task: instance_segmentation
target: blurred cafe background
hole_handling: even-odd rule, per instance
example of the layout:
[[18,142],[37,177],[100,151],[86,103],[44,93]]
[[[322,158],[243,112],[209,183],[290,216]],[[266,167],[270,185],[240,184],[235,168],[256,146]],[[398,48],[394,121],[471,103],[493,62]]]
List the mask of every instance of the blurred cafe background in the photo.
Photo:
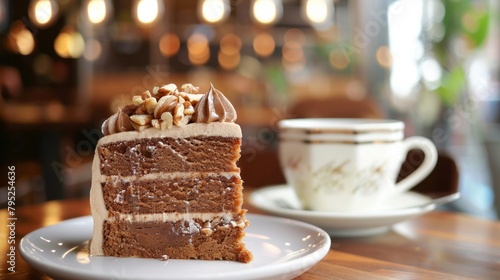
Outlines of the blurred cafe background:
[[285,182],[276,157],[278,141],[276,122],[284,118],[311,117],[393,118],[405,121],[407,136],[422,135],[432,139],[442,155],[443,165],[434,173],[433,187],[449,184],[461,191],[462,197],[451,205],[451,209],[495,220],[500,214],[500,44],[499,0],[141,0],[0,0],[0,158],[2,171],[0,205],[6,207],[7,166],[16,166],[16,205],[39,203],[47,200],[86,197],[90,189],[91,163],[96,142],[101,137],[100,124],[119,107],[129,102],[132,96],[166,83],[194,83],[203,93],[211,83],[226,95],[236,107],[244,135],[240,164],[245,185],[255,187]]

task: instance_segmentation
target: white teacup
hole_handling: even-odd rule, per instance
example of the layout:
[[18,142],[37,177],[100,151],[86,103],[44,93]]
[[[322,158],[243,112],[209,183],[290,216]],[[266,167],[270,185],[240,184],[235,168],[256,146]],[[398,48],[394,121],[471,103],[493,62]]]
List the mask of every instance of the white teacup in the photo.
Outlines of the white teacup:
[[[437,159],[437,152],[433,143],[427,138],[415,136],[404,139],[404,123],[396,120],[338,119],[287,119],[279,122],[279,153],[280,161],[287,183],[293,187],[304,209],[320,211],[351,212],[360,212],[376,209],[382,203],[410,189],[424,179],[434,169]],[[397,175],[408,152],[413,149],[421,149],[425,155],[425,159],[418,169],[401,181],[396,183]]]

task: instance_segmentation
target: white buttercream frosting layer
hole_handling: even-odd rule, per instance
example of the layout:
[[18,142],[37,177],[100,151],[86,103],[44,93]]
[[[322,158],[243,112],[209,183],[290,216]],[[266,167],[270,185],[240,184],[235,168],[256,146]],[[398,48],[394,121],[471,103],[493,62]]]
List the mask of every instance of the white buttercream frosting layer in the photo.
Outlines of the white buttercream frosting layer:
[[205,176],[210,177],[215,177],[222,176],[228,179],[232,177],[240,178],[240,172],[172,172],[170,173],[153,173],[147,174],[140,176],[135,175],[127,176],[109,175],[111,176],[102,175],[98,176],[100,177],[99,182],[105,182],[109,179],[114,180],[120,180],[125,182],[136,181],[161,180],[171,180],[177,178],[189,178]]
[[[195,219],[199,219],[205,221],[211,221],[215,219],[219,218],[226,224],[230,223],[234,218],[232,212],[221,212],[219,213],[216,212],[212,213],[164,213],[142,214],[126,214],[120,213],[116,215],[119,220],[123,220],[131,222],[150,222],[155,221],[168,222],[185,221],[189,221]],[[111,217],[107,219],[107,221],[114,222],[117,218]]]
[[99,140],[98,145],[101,145],[119,141],[121,142],[139,139],[164,138],[166,137],[171,138],[184,138],[202,136],[213,136],[228,137],[241,138],[242,134],[240,126],[234,123],[215,122],[207,124],[201,123],[195,123],[180,127],[174,126],[170,129],[166,130],[161,130],[154,128],[149,128],[141,132],[135,131],[130,131],[117,133],[105,136]]
[[103,255],[102,245],[103,237],[103,229],[102,229],[104,220],[108,215],[108,211],[106,210],[102,193],[101,181],[100,163],[100,159],[97,153],[97,148],[94,156],[92,168],[92,180],[90,194],[90,200],[91,212],[93,219],[93,232],[92,239],[90,243],[90,255]]

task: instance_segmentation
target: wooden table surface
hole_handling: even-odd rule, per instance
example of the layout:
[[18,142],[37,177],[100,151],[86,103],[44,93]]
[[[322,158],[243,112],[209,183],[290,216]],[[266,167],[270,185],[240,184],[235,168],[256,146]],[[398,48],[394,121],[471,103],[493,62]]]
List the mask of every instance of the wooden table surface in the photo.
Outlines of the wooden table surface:
[[[486,220],[452,212],[435,211],[396,225],[392,231],[377,236],[360,238],[332,238],[331,249],[325,258],[296,279],[318,280],[325,279],[500,279],[500,222]],[[38,205],[17,208],[15,213],[16,221],[15,234],[16,246],[23,236],[36,229],[57,223],[66,219],[88,215],[90,211],[88,199],[53,201]],[[7,241],[10,233],[8,226],[0,226],[0,279],[4,279],[1,274],[9,279],[51,279],[32,268],[25,262],[16,248],[15,267],[16,272],[12,273],[7,270],[9,266],[8,261],[9,245]],[[1,209],[0,218],[7,225],[9,216],[6,209]],[[250,213],[261,213],[246,203]]]

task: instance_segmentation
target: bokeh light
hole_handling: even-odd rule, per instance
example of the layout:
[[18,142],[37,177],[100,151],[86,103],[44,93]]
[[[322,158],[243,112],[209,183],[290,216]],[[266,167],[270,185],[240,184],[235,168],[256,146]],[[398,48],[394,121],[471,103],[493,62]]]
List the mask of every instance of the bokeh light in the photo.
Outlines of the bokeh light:
[[164,10],[164,6],[163,1],[153,0],[137,0],[134,7],[134,18],[139,25],[144,26],[148,26],[152,25],[158,21],[163,15]]
[[230,10],[230,6],[228,0],[200,0],[198,4],[198,15],[200,19],[208,23],[214,24],[222,22],[228,17]]
[[15,21],[11,26],[8,35],[8,46],[11,51],[17,53],[24,55],[29,55],[34,51],[35,45],[35,39],[31,32],[29,31],[21,21]]
[[388,47],[389,46],[382,46],[378,48],[376,52],[376,59],[379,65],[385,68],[390,68],[390,67],[392,63],[392,56]]
[[42,28],[47,27],[52,24],[57,16],[58,10],[58,4],[53,0],[35,0],[30,3],[28,10],[29,16],[32,22],[38,27]]
[[98,40],[94,39],[92,39],[85,43],[85,50],[83,56],[89,61],[94,61],[101,57],[102,52],[102,48],[101,44]]
[[301,44],[304,44],[306,40],[304,32],[302,30],[295,28],[291,28],[285,32],[284,36],[283,36],[285,43],[288,42],[297,42]]
[[54,42],[54,49],[59,56],[63,58],[79,58],[83,54],[85,47],[85,43],[81,34],[77,31],[71,28],[63,28],[60,33],[56,38]]
[[275,49],[275,41],[272,35],[266,32],[263,32],[256,35],[253,41],[253,47],[254,51],[258,56],[265,57],[272,55]]
[[233,33],[228,33],[221,38],[220,42],[220,46],[221,52],[222,52],[227,55],[233,55],[239,53],[240,50],[242,46],[242,42],[240,38],[236,35]]
[[230,70],[234,69],[239,65],[240,61],[241,58],[239,53],[229,54],[228,54],[221,51],[218,54],[218,60],[219,64],[222,68],[226,70]]
[[187,41],[188,55],[189,61],[194,65],[202,65],[209,61],[210,55],[209,42],[207,37],[203,34],[199,33],[194,33],[189,37]]
[[172,33],[168,33],[163,35],[160,39],[159,46],[160,51],[164,56],[169,57],[173,56],[177,54],[180,48],[180,40],[178,36],[176,34]]
[[282,50],[283,54],[283,59],[288,62],[293,63],[302,61],[304,58],[304,54],[303,50],[302,45],[297,42],[288,42],[286,43],[285,43]]
[[327,20],[328,12],[327,1],[325,0],[307,0],[305,6],[307,18],[312,22],[315,23],[321,23]]
[[254,0],[252,3],[251,13],[251,17],[257,24],[266,25],[270,25],[275,23],[280,20],[283,12],[283,3],[279,0]]
[[344,70],[345,69],[349,66],[350,62],[350,58],[341,50],[333,49],[329,54],[329,61],[331,65],[334,69],[340,70]]
[[102,23],[108,18],[110,13],[111,13],[112,6],[109,1],[110,0],[88,0],[87,5],[87,16],[90,22],[94,24],[98,24]]

